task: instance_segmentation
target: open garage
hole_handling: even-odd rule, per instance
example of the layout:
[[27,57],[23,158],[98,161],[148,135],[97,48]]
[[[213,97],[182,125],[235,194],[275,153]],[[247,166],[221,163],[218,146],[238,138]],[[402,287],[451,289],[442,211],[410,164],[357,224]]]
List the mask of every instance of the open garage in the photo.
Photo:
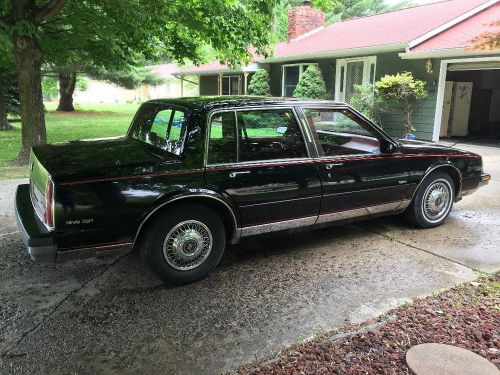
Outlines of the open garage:
[[498,143],[500,139],[500,60],[481,61],[479,58],[478,61],[450,63],[447,64],[446,79],[443,98],[440,138],[457,138]]

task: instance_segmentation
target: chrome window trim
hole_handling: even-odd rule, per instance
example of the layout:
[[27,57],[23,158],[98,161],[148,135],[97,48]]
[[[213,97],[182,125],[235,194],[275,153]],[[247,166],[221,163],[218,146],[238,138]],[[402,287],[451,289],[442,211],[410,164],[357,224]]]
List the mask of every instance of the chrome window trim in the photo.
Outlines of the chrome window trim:
[[225,167],[229,168],[234,167],[240,167],[244,168],[247,167],[258,167],[265,166],[269,164],[285,163],[285,165],[294,164],[294,162],[303,162],[303,164],[309,162],[313,163],[315,159],[307,157],[308,158],[298,158],[276,159],[268,159],[260,161],[250,161],[231,163],[227,163],[211,164],[206,166],[206,170],[211,170],[216,168]]
[[[304,130],[301,124],[302,124],[296,112],[294,102],[289,105],[268,105],[244,107],[234,107],[222,109],[215,109],[210,111],[207,116],[204,147],[204,156],[203,165],[205,168],[214,166],[212,164],[208,164],[208,156],[210,136],[210,129],[213,116],[214,116],[220,113],[234,112],[236,119],[236,126],[238,126],[237,119],[237,112],[246,111],[264,110],[283,109],[289,109],[293,114],[301,133],[307,155],[307,158],[297,158],[275,159],[268,159],[262,161],[278,161],[290,160],[290,161],[302,159],[312,159],[309,148],[307,145],[306,138],[304,134]],[[238,151],[239,149],[239,132],[237,130],[236,138]],[[241,162],[237,161],[236,163],[230,163],[236,165],[244,165],[244,163],[248,163],[248,161]],[[261,161],[251,161],[258,163],[263,162]]]

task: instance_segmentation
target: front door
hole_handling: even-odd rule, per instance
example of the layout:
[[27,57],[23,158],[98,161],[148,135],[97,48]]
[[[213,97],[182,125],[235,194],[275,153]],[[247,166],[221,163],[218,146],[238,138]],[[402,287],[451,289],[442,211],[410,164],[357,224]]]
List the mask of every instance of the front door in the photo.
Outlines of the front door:
[[211,117],[209,146],[207,152],[206,180],[208,185],[224,192],[231,197],[239,208],[244,235],[260,233],[277,229],[286,229],[311,224],[316,221],[319,211],[321,199],[321,185],[319,175],[313,159],[309,157],[307,148],[293,109],[288,107],[280,109],[265,109],[245,110],[216,113]]
[[356,86],[368,85],[374,83],[375,75],[375,69],[376,57],[372,56],[372,57],[345,59],[338,59],[336,63],[336,93],[335,97],[337,101],[349,103],[356,92]]
[[304,112],[317,143],[319,157],[316,161],[323,185],[323,198],[320,215],[320,221],[340,220],[386,212],[394,211],[407,201],[411,196],[408,173],[405,159],[396,154],[381,152],[381,142],[385,142],[381,134],[369,124],[348,109],[316,108],[305,108]]

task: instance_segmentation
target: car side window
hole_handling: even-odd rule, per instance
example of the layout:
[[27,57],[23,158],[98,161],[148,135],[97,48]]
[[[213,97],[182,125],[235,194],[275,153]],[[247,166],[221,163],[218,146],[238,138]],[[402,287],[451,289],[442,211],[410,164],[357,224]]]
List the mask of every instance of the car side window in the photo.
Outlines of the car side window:
[[303,137],[293,112],[291,109],[268,109],[264,110],[246,110],[237,112],[239,162],[267,160],[295,158],[300,158],[307,157],[307,152]]
[[224,112],[222,113],[216,114],[212,117],[210,127],[210,135],[208,153],[208,164],[237,163],[236,134],[235,112]]
[[317,109],[305,108],[304,113],[312,130],[315,139],[317,144],[320,156],[334,156],[345,155],[368,154],[378,154],[380,151],[380,142],[375,131],[366,123],[351,112],[347,110],[323,109]]

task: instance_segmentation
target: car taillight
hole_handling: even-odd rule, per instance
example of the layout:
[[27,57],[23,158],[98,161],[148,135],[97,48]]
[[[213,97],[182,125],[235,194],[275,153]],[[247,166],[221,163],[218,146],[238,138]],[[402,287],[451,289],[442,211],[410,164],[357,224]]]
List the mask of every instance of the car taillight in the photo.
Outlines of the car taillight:
[[52,180],[49,178],[47,182],[46,190],[45,195],[45,221],[46,225],[50,228],[54,228],[53,217],[53,192],[54,188]]

